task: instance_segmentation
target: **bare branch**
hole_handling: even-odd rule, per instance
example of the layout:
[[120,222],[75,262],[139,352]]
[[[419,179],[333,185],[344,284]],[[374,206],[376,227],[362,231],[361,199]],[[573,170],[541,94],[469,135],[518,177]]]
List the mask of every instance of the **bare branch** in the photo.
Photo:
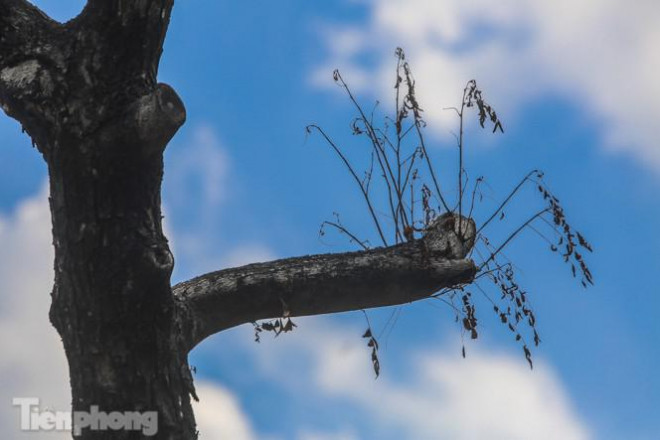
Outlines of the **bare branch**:
[[[209,335],[242,324],[283,315],[283,302],[287,305],[289,317],[323,314],[402,304],[426,298],[443,288],[471,282],[477,270],[472,260],[463,259],[474,242],[475,227],[473,220],[463,219],[459,222],[451,213],[435,220],[422,239],[389,247],[351,253],[318,255],[292,258],[213,272],[174,286],[173,293],[190,313],[191,348]],[[457,233],[460,226],[467,238],[460,239]]]
[[79,17],[80,25],[87,34],[86,40],[104,47],[112,47],[112,51],[104,51],[96,56],[94,68],[99,75],[107,71],[107,77],[101,79],[111,84],[117,82],[115,66],[122,66],[120,72],[124,79],[129,78],[143,83],[148,87],[155,87],[158,66],[174,0],[88,0],[87,5]]

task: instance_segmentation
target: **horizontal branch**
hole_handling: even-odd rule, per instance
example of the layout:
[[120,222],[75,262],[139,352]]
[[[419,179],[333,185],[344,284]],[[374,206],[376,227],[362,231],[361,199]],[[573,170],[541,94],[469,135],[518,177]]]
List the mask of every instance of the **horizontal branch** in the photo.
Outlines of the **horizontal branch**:
[[231,327],[259,320],[287,315],[298,316],[323,314],[402,304],[426,298],[441,289],[472,282],[477,269],[472,261],[464,258],[474,242],[475,227],[472,220],[463,219],[461,226],[465,238],[458,238],[458,223],[453,215],[446,214],[433,224],[422,239],[390,247],[358,252],[306,256],[250,265],[210,273],[172,287],[173,292],[188,311],[191,347],[210,335]]

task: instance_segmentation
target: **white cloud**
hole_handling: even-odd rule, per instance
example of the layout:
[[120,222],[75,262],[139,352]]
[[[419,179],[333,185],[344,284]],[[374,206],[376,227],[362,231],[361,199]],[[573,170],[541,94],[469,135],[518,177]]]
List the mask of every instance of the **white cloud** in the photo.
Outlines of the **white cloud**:
[[[660,170],[659,126],[656,121],[660,108],[660,83],[656,80],[660,67],[660,26],[660,8],[656,0],[643,0],[632,3],[621,0],[598,0],[541,2],[528,0],[505,0],[495,3],[487,1],[382,0],[367,3],[370,12],[367,26],[346,26],[324,31],[330,54],[326,63],[312,75],[313,82],[331,84],[330,73],[337,66],[343,71],[345,79],[356,86],[369,90],[385,100],[392,95],[394,60],[392,54],[396,46],[404,47],[412,63],[423,108],[436,134],[445,135],[455,126],[454,114],[441,109],[459,103],[461,90],[468,79],[476,78],[491,101],[507,121],[531,99],[546,95],[553,95],[571,99],[591,115],[602,128],[606,145],[611,150],[625,151],[656,170]],[[379,55],[375,68],[364,67],[358,62],[361,54]]]
[[200,401],[193,404],[201,440],[229,439],[236,440],[249,440],[257,438],[254,434],[247,418],[234,395],[223,387],[209,382],[197,381],[195,385]]
[[22,202],[11,217],[0,220],[0,354],[0,438],[7,439],[38,438],[71,438],[63,433],[24,433],[19,430],[19,408],[12,406],[12,397],[39,397],[44,407],[66,410],[70,403],[70,392],[68,386],[68,369],[60,338],[48,319],[53,276],[53,256],[50,215],[48,205],[46,184],[39,194]]
[[367,380],[369,375],[356,376],[353,372],[365,364],[365,355],[339,357],[330,355],[324,356],[324,367],[320,370],[318,380],[327,392],[354,400],[369,410],[380,423],[391,424],[403,429],[411,438],[426,439],[477,439],[488,438],[493,440],[530,439],[588,439],[589,435],[577,416],[574,415],[562,386],[547,364],[538,361],[536,371],[530,372],[522,359],[500,354],[490,354],[472,350],[466,360],[440,352],[419,354],[411,363],[412,379],[402,382],[384,379],[382,383]]
[[[296,331],[272,341],[265,340],[256,348],[248,348],[257,359],[263,373],[284,386],[299,398],[317,402],[321,396],[327,404],[352,405],[367,414],[373,424],[394,433],[391,438],[473,440],[486,438],[494,440],[558,439],[585,440],[591,438],[590,430],[576,413],[563,385],[549,364],[537,358],[534,371],[530,371],[522,356],[512,356],[502,353],[485,351],[477,346],[470,347],[468,358],[463,359],[456,347],[405,353],[408,358],[405,377],[393,377],[385,370],[379,380],[374,380],[367,350],[357,331],[338,329],[328,319],[297,319],[299,326]],[[352,430],[338,433],[352,438]]]

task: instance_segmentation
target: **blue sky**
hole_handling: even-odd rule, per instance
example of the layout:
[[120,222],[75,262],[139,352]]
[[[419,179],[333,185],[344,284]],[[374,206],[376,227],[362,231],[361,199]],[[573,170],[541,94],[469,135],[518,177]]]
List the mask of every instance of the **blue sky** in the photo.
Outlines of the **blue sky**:
[[[655,277],[660,269],[660,209],[656,201],[660,185],[659,110],[659,5],[652,0],[628,4],[620,0],[540,3],[528,1],[476,2],[414,0],[291,2],[221,2],[205,1],[176,3],[161,65],[160,80],[173,85],[187,105],[188,121],[167,148],[164,190],[166,224],[176,257],[175,281],[222,267],[289,256],[353,249],[342,237],[318,238],[319,225],[336,211],[359,233],[373,234],[358,192],[344,169],[318,137],[304,135],[306,124],[317,123],[348,149],[358,149],[359,140],[350,135],[351,105],[331,79],[337,67],[367,108],[378,98],[386,110],[391,107],[395,47],[404,47],[415,74],[432,155],[452,197],[456,152],[450,132],[456,129],[456,118],[442,108],[459,104],[463,83],[475,77],[504,122],[505,134],[492,135],[468,124],[466,158],[469,174],[488,177],[487,201],[476,212],[477,221],[530,169],[543,168],[550,187],[561,200],[572,224],[589,238],[596,251],[587,257],[597,284],[585,291],[543,241],[533,234],[523,234],[507,251],[531,296],[543,343],[534,351],[535,369],[530,372],[519,347],[482,301],[480,339],[466,342],[467,360],[460,357],[462,337],[449,308],[432,301],[369,313],[381,343],[382,376],[374,382],[362,333],[366,327],[361,313],[300,319],[295,333],[253,343],[251,327],[234,329],[205,341],[192,355],[202,400],[196,409],[203,438],[294,439],[653,439],[660,438],[660,378],[655,372],[660,361],[660,298]],[[66,367],[56,334],[48,327],[47,314],[52,267],[45,185],[46,167],[16,123],[3,116],[0,120],[0,348],[5,354],[0,364],[2,438],[25,438],[12,430],[17,412],[8,403],[11,396],[39,395],[51,406],[67,408]],[[510,210],[510,223],[500,222],[490,233],[496,239],[539,204],[533,191],[527,191]],[[59,20],[75,15],[83,2],[42,0],[37,3]],[[384,328],[393,312],[398,316],[395,326]]]

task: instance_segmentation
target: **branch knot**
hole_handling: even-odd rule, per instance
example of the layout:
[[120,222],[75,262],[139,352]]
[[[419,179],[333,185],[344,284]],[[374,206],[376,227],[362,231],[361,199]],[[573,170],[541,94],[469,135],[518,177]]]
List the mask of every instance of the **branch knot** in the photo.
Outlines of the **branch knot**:
[[442,215],[433,220],[430,225],[426,228],[426,233],[422,239],[428,252],[439,253],[445,256],[449,259],[464,259],[474,245],[476,234],[476,228],[474,220],[449,212]]

